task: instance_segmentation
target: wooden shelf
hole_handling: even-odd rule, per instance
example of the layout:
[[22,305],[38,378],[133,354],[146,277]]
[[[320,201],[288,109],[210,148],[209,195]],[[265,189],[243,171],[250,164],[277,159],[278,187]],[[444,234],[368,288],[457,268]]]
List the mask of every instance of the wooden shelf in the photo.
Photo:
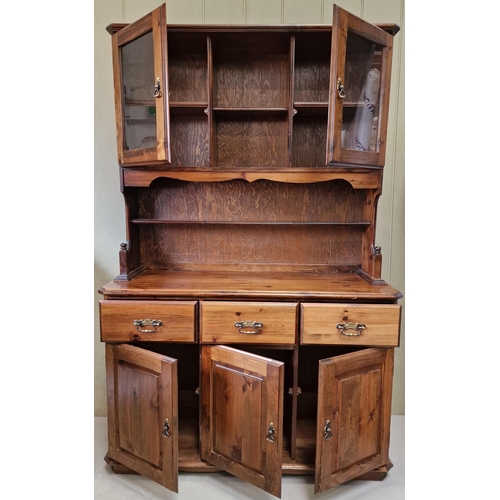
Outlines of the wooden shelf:
[[170,111],[171,115],[202,115],[208,113],[208,103],[204,102],[170,102]]
[[310,102],[296,102],[293,104],[294,112],[294,116],[322,116],[326,117],[328,113],[328,103]]
[[214,112],[219,114],[236,115],[282,115],[288,113],[288,108],[276,107],[278,108],[254,107],[217,107],[213,108]]
[[366,221],[351,221],[347,222],[339,221],[231,221],[223,220],[225,221],[191,220],[174,220],[152,219],[143,219],[137,218],[130,221],[135,224],[164,224],[168,225],[172,224],[190,224],[213,225],[276,225],[280,226],[287,225],[297,226],[307,225],[316,226],[320,225],[333,226],[370,226],[370,222]]

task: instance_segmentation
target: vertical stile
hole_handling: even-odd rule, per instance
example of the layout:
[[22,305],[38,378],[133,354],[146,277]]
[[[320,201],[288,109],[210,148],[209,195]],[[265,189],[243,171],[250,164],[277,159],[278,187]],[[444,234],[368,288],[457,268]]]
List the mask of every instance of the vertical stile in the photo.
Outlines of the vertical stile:
[[292,167],[292,154],[293,132],[293,124],[294,114],[297,112],[294,108],[294,89],[295,55],[295,36],[292,35],[290,38],[290,51],[289,90],[289,99],[288,122],[288,144],[287,148],[288,156],[287,154],[288,161],[287,167]]
[[299,349],[296,343],[293,350],[293,379],[292,406],[291,436],[290,456],[291,460],[296,460],[297,440],[297,420],[298,398],[298,372],[299,368],[298,364],[299,360]]
[[213,62],[212,39],[211,35],[207,35],[207,87],[208,105],[207,109],[209,133],[209,168],[215,168],[217,164],[215,141],[215,133],[213,119]]

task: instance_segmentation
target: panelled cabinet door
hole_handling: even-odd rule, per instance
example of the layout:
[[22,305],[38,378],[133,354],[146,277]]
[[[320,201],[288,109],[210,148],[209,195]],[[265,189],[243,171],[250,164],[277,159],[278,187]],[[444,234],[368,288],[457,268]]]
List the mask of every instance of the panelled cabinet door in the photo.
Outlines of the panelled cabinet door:
[[283,363],[223,346],[202,346],[202,371],[201,394],[202,399],[201,448],[201,458],[241,479],[246,481],[278,497],[281,493],[282,454],[283,390],[284,367]]
[[383,166],[385,161],[386,142],[393,39],[392,35],[334,5],[331,61],[330,70],[329,111],[327,140],[327,163],[350,163],[362,165]]
[[108,456],[144,476],[151,479],[173,491],[178,492],[178,443],[177,360],[133,346],[106,344],[106,370],[108,406]]
[[166,5],[164,4],[152,12],[115,33],[112,38],[114,83],[118,160],[121,166],[132,166],[155,163],[167,163],[171,161],[169,142],[169,102],[168,87]]
[[388,455],[392,388],[392,380],[394,348],[386,349],[369,348],[361,351],[321,360],[319,364],[318,405],[316,455],[315,493],[322,492],[389,463]]

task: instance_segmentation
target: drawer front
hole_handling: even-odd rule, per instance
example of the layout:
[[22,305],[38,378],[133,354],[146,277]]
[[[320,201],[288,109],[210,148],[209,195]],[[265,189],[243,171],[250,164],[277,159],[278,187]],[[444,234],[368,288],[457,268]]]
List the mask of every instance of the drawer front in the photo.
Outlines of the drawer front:
[[202,343],[231,343],[294,344],[296,336],[297,303],[247,302],[225,302],[211,301],[209,302],[200,302],[200,336]]
[[155,301],[121,300],[105,300],[100,302],[101,341],[158,341],[181,342],[195,342],[195,313],[196,301],[171,301],[167,302]]
[[301,303],[301,312],[300,339],[301,344],[328,344],[374,346],[381,346],[394,347],[399,345],[400,319],[401,305],[362,304],[317,304]]

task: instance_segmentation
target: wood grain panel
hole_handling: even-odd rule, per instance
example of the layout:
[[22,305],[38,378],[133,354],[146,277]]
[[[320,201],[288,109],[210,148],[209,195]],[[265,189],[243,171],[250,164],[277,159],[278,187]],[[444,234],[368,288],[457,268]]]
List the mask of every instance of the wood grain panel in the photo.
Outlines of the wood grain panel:
[[147,267],[174,267],[178,265],[190,265],[192,270],[203,264],[222,265],[235,269],[254,264],[264,264],[270,268],[274,265],[285,265],[289,268],[303,266],[326,266],[355,269],[360,267],[363,227],[330,226],[270,225],[256,226],[206,225],[193,225],[188,228],[182,223],[170,226],[146,225],[141,227],[141,260]]
[[[169,302],[128,300],[112,301],[100,301],[101,341],[146,341],[195,342],[195,313],[196,301],[167,301]],[[160,320],[161,324],[156,327],[156,331],[147,333],[138,330],[154,330],[153,326],[135,326],[133,321],[142,319]]]
[[[122,362],[117,365],[117,386],[118,395],[117,402],[119,447],[124,450],[150,463],[156,467],[160,467],[160,442],[158,437],[161,433],[159,426],[160,419],[158,405],[158,374],[142,370],[138,370],[136,366]],[[143,401],[149,401],[149,405],[143,405]]]
[[[247,302],[201,301],[200,306],[200,340],[204,343],[253,343],[276,344],[295,344],[297,303]],[[263,326],[260,333],[252,334],[242,334],[235,325],[235,321],[248,321],[262,322]]]
[[216,163],[213,168],[229,168],[252,167],[260,166],[264,168],[285,168],[287,164],[288,127],[286,118],[263,116],[237,116],[233,117],[225,116],[217,116],[215,123],[215,143]]
[[207,57],[207,46],[206,35],[197,33],[168,33],[169,89],[171,102],[208,102]]
[[213,93],[214,107],[287,107],[290,101],[289,90],[290,75],[289,56],[289,36],[278,35],[267,37],[257,33],[249,34],[230,34],[214,36],[213,64],[214,70]]
[[147,189],[138,189],[139,206],[137,218],[173,221],[191,221],[250,222],[254,221],[271,222],[358,222],[364,220],[365,192],[354,189],[347,181],[337,180],[306,184],[277,182],[264,180],[257,180],[251,183],[241,179],[210,183],[198,182],[189,182],[163,178],[157,180]]
[[[202,397],[201,440],[201,458],[230,473],[278,497],[281,493],[282,456],[283,394],[284,363],[223,346],[202,346],[202,370],[201,393]],[[267,439],[271,422],[274,430],[274,439]]]
[[300,112],[293,119],[292,160],[292,167],[323,167],[325,163],[326,133],[327,131],[327,116],[300,116]]
[[317,424],[315,493],[319,493],[369,472],[388,463],[387,453],[389,440],[390,410],[390,400],[392,393],[392,369],[393,349],[366,349],[361,351],[321,360],[319,370],[318,393],[318,413]]
[[[362,304],[323,304],[301,303],[301,314],[300,337],[302,344],[327,344],[377,346],[399,346],[399,340],[401,309],[401,305]],[[345,335],[337,328],[337,324],[346,324],[351,323],[365,324],[365,329],[358,331],[350,329],[344,332],[348,334],[356,334],[361,332],[359,336]]]
[[[129,345],[114,345],[106,344],[106,360],[108,403],[108,427],[109,457],[126,467],[155,481],[173,491],[178,491],[178,439],[177,360]],[[163,425],[168,418],[170,434],[168,437],[162,435]]]
[[209,136],[208,119],[206,115],[197,116],[188,114],[184,115],[171,113],[171,141],[172,165],[177,167],[181,166],[194,167],[208,167],[210,158],[209,145]]
[[[294,89],[294,102],[328,102],[329,93],[331,38],[331,33],[326,33],[310,34],[306,35],[298,33],[295,37]],[[325,163],[323,153],[323,164]]]
[[374,286],[355,273],[319,273],[281,272],[275,268],[271,270],[247,272],[207,269],[203,271],[146,270],[131,281],[113,281],[100,288],[99,292],[107,297],[161,297],[212,298],[247,299],[253,297],[260,299],[267,297],[274,299],[318,299],[340,301],[356,301],[394,303],[401,298],[401,293],[393,287],[384,283]]
[[[261,425],[263,377],[236,371],[232,368],[218,362],[214,364],[213,396],[216,409],[213,425],[214,439],[214,451],[230,458],[235,461],[256,471],[262,472],[262,457],[261,440],[255,440],[255,436],[261,435]],[[242,422],[241,415],[245,415],[244,422]]]

